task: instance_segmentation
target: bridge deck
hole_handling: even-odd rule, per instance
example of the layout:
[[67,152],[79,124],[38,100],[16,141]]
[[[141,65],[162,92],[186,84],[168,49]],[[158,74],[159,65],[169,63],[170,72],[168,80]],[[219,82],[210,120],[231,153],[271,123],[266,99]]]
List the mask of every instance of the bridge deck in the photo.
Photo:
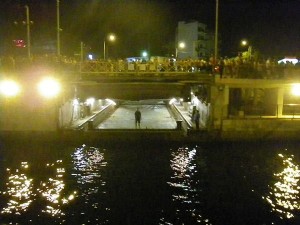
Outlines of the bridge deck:
[[156,104],[148,105],[142,104],[144,105],[122,105],[108,118],[99,125],[96,129],[136,129],[135,125],[135,121],[134,112],[138,107],[141,112],[142,116],[141,125],[140,129],[176,129],[176,122],[174,118],[170,114],[168,110],[165,105],[161,104]]

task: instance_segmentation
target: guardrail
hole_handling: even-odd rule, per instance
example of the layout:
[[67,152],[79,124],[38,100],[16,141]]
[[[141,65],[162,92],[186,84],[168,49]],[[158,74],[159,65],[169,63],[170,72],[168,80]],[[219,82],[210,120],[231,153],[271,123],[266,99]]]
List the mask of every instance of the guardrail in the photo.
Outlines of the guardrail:
[[57,72],[59,73],[100,74],[139,74],[143,75],[150,74],[168,74],[172,75],[179,74],[200,74],[207,75],[219,73],[224,77],[236,78],[259,79],[298,79],[300,76],[300,66],[273,65],[270,68],[263,64],[246,64],[225,65],[223,70],[221,72],[218,67],[215,68],[211,65],[207,63],[205,64],[198,60],[182,60],[171,62],[164,62],[160,63],[156,62],[128,62],[123,60],[93,61],[75,62],[77,61],[64,61],[50,60],[43,59],[45,60],[28,61],[30,60],[17,60],[12,63],[4,63],[0,64],[0,71],[4,74],[12,72],[22,73],[30,68],[40,67],[45,67]]
[[175,104],[171,104],[170,107],[174,114],[175,114],[177,126],[177,129],[183,129],[186,134],[188,134],[188,133],[192,128],[193,130],[193,125],[191,124],[189,120],[186,119],[184,115],[183,116],[181,112]]
[[148,73],[150,72],[155,73],[159,72],[188,73],[193,73],[197,72],[206,73],[211,73],[211,70],[206,69],[190,65],[165,64],[146,62],[148,63],[129,63],[122,61],[123,62],[113,61],[109,62],[105,61],[89,61],[80,63],[80,73],[105,73],[112,72],[135,73],[133,72]]
[[[140,63],[130,63],[123,61],[87,61],[80,63],[79,69],[81,74],[87,73],[92,74],[111,73],[109,74],[118,73],[122,73],[124,74],[128,73],[149,74],[161,74],[165,73],[170,74],[188,74],[186,73],[195,74],[220,74],[218,67],[214,72],[211,65],[207,65],[203,66],[192,62],[188,63],[188,61],[180,62],[181,61],[170,63],[154,63],[150,62]],[[292,79],[300,77],[300,66],[290,66],[276,65],[269,68],[260,65],[260,67],[248,64],[240,64],[242,65],[229,66],[225,66],[221,74],[223,77],[257,79]]]
[[95,114],[89,117],[80,124],[75,128],[73,129],[78,130],[92,130],[94,129],[96,125],[100,124],[107,116],[111,114],[111,113],[114,109],[115,108],[113,104],[108,104],[110,105],[106,105],[105,107]]

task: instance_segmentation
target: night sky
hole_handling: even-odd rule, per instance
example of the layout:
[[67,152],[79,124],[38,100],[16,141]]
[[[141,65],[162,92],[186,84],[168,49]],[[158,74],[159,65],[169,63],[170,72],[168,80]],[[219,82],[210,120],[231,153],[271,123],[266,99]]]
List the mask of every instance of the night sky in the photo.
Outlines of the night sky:
[[[91,51],[102,54],[103,48],[103,39],[110,32],[116,33],[117,42],[108,44],[110,54],[115,57],[139,56],[142,50],[148,50],[151,55],[164,55],[174,53],[175,32],[178,21],[186,21],[197,20],[206,24],[209,30],[215,31],[215,0],[102,0],[60,0],[61,24],[62,31],[61,36],[63,54],[71,55],[79,51],[81,40]],[[219,0],[219,20],[220,48],[222,56],[234,56],[241,50],[240,41],[246,38],[252,46],[266,56],[280,57],[289,55],[300,56],[300,0]],[[56,41],[56,0],[1,0],[0,13],[0,46],[7,45],[12,38],[20,37],[26,39],[26,27],[20,22],[25,19],[24,5],[28,4],[30,8],[30,19],[34,22],[31,27],[32,45],[44,41]]]

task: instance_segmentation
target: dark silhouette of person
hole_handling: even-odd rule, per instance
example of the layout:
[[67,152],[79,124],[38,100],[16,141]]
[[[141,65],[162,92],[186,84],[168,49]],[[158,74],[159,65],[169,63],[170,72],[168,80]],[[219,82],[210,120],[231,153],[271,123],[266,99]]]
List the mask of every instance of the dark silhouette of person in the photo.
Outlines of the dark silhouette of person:
[[199,126],[200,116],[199,110],[196,110],[195,117],[195,119],[196,129],[199,130]]
[[137,129],[137,125],[140,129],[141,115],[141,113],[137,107],[137,110],[135,112],[135,125]]

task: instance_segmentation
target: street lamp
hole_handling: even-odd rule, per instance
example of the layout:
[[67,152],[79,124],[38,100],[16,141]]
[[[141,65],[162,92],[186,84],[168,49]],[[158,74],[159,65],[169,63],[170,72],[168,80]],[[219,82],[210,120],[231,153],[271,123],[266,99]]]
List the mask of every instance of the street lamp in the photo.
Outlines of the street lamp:
[[28,5],[25,6],[26,12],[26,19],[27,35],[27,47],[28,57],[30,60],[31,56],[31,47],[30,32],[30,14]]
[[179,42],[176,48],[176,52],[175,55],[177,59],[179,50],[180,48],[181,50],[185,48],[186,46],[184,42]]
[[14,81],[12,80],[5,80],[0,82],[0,93],[7,97],[13,97],[19,94],[20,90],[20,85]]
[[252,54],[252,47],[253,46],[249,45],[248,41],[244,39],[244,40],[241,41],[241,45],[244,46],[248,46],[248,50],[247,51],[249,59],[250,61]]
[[293,95],[296,96],[300,96],[300,84],[297,83],[292,85],[292,90],[291,90]]
[[60,25],[60,0],[57,0],[56,5],[57,10],[56,14],[57,18],[57,55],[59,58],[61,53],[60,50],[61,52],[60,39],[60,34],[61,30]]
[[218,38],[219,22],[219,0],[216,0],[216,4],[215,17],[215,35],[214,52],[214,62],[216,65],[218,58]]
[[109,34],[105,39],[104,37],[104,40],[103,47],[104,45],[103,50],[103,57],[105,61],[106,58],[106,39],[111,42],[114,42],[116,38],[117,37],[113,34]]
[[248,44],[247,40],[242,40],[241,43],[242,46],[247,46]]
[[61,89],[60,83],[56,80],[50,77],[46,77],[48,78],[45,78],[41,81],[39,82],[38,87],[39,93],[44,97],[50,99],[55,97],[60,93]]

